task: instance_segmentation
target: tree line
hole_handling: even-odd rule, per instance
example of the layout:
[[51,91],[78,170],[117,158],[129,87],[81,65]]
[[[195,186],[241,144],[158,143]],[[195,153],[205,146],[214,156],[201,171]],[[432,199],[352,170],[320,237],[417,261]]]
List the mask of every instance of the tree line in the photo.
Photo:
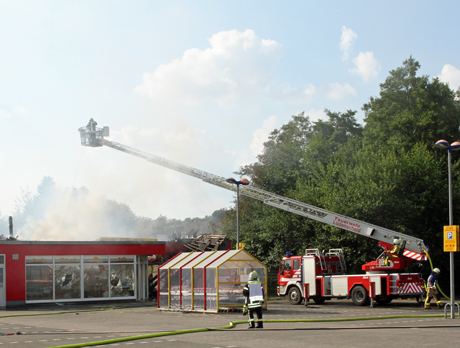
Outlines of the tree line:
[[[326,109],[327,120],[311,121],[305,112],[292,116],[290,122],[272,132],[256,162],[241,168],[236,174],[249,179],[253,185],[271,192],[386,228],[423,239],[436,266],[445,272],[444,281],[448,281],[449,257],[443,250],[443,226],[449,224],[447,151],[435,148],[435,142],[443,138],[450,143],[460,140],[460,90],[455,91],[438,79],[417,75],[421,65],[412,56],[391,72],[380,86],[379,96],[371,97],[363,106],[365,126],[356,121],[356,111],[334,112]],[[381,252],[374,240],[284,211],[240,195],[240,242],[245,242],[245,249],[267,265],[270,270],[276,270],[282,257],[288,251],[294,254],[303,254],[306,248],[344,248],[349,273],[362,273],[361,266],[377,257]],[[452,169],[454,224],[460,224],[460,153],[452,151]],[[224,218],[223,231],[236,241],[236,212],[231,208]],[[428,261],[421,271],[430,273]]]

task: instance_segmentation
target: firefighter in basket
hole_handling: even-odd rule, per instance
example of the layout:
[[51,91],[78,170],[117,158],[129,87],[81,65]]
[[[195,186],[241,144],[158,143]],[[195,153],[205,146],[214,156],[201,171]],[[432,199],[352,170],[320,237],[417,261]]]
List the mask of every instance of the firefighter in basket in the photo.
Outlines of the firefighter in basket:
[[389,251],[387,252],[386,257],[384,261],[384,266],[387,266],[390,258],[393,258],[398,257],[401,249],[401,244],[402,240],[398,238],[397,238],[393,240],[393,248]]
[[90,118],[90,119],[86,127],[87,127],[87,130],[91,132],[95,132],[96,130],[97,122],[92,119],[94,118]]
[[257,316],[257,323],[256,328],[263,328],[262,313],[262,306],[264,302],[264,290],[262,285],[258,278],[258,275],[256,271],[252,271],[249,275],[249,279],[248,283],[244,286],[243,290],[243,294],[246,298],[245,303],[245,311],[247,310],[249,326],[248,328],[251,329],[255,327],[254,318],[254,312]]
[[89,140],[90,144],[94,144],[96,139],[96,130],[97,122],[92,118],[91,117],[86,127],[89,132]]
[[434,268],[427,281],[427,292],[424,309],[431,309],[430,302],[432,297],[436,299],[436,304],[437,304],[439,308],[443,308],[443,305],[437,290],[436,286],[438,281],[438,277],[440,273],[440,272],[439,268]]

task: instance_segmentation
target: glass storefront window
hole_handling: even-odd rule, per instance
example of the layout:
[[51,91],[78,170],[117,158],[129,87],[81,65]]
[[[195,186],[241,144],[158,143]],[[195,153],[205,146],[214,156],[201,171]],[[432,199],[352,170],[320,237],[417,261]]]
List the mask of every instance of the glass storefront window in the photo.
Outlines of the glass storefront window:
[[60,265],[55,267],[55,299],[70,299],[81,298],[81,292],[80,265]]
[[[110,278],[111,290],[111,297],[125,297],[134,296],[134,264],[122,264],[118,265],[114,264],[116,265],[111,265],[111,274]],[[112,262],[112,256],[111,259]]]
[[94,298],[109,297],[108,278],[108,264],[101,264],[97,265],[84,265],[84,298]]
[[118,255],[114,256],[104,255],[65,255],[63,256],[26,256],[26,301],[41,301],[46,300],[57,301],[69,299],[83,299],[122,298],[135,296],[135,265],[136,255]]
[[53,269],[51,265],[44,265],[42,266],[26,266],[26,300],[53,300]]

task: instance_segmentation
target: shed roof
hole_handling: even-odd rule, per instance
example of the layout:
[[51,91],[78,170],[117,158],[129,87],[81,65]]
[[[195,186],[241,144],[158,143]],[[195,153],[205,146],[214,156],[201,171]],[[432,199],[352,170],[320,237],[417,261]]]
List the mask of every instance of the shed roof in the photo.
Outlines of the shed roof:
[[214,268],[218,267],[225,262],[230,261],[253,261],[260,262],[252,256],[250,254],[243,250],[232,250],[221,258],[217,259],[210,264],[209,263],[208,268]]
[[[211,251],[213,252],[203,252],[197,257],[184,266],[183,269],[189,269],[193,268],[201,262],[206,260],[216,253],[216,251]],[[208,262],[208,263],[211,262],[211,258]]]
[[178,269],[180,268],[201,254],[201,252],[189,252],[191,253],[187,253],[186,257],[182,258],[179,262],[175,263],[172,267],[169,268],[174,269]]

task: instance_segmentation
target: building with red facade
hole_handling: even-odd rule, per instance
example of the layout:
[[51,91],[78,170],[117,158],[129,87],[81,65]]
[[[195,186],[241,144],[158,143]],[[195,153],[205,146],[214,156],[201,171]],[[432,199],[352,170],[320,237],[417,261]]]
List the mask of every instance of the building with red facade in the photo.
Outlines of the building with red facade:
[[27,304],[40,303],[113,300],[146,300],[149,296],[148,271],[149,258],[164,261],[180,250],[166,242],[135,240],[119,241],[61,242],[23,241],[10,239],[0,241],[0,307],[9,307]]

